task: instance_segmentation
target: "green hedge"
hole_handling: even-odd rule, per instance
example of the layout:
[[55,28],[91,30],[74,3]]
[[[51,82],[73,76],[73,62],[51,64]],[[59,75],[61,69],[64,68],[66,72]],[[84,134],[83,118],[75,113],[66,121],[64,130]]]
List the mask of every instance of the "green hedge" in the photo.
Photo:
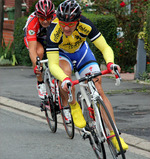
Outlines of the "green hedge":
[[24,43],[24,33],[23,29],[25,25],[27,18],[28,17],[24,17],[17,19],[17,20],[15,24],[14,38],[15,54],[17,61],[19,65],[31,65],[31,61],[29,57],[29,53]]
[[[107,42],[112,48],[115,54],[116,46],[117,30],[117,24],[116,20],[114,16],[106,15],[97,15],[85,12],[81,14],[85,16],[89,19],[90,19],[97,28],[102,34],[105,38]],[[99,50],[95,47],[93,43],[92,43],[88,40],[87,40],[90,46],[90,47],[95,55],[96,58],[99,64],[103,61],[104,61],[103,57]]]
[[[116,41],[116,34],[117,36],[116,30],[117,24],[116,26],[116,21],[114,17],[115,16],[109,16],[97,15],[89,13],[83,13],[83,15],[90,19],[98,29],[103,35],[105,38],[107,42],[112,48],[114,51],[115,53]],[[18,19],[15,25],[14,37],[15,53],[17,61],[19,65],[31,65],[31,61],[30,60],[28,51],[25,46],[23,39],[24,37],[24,33],[23,28],[25,25],[27,18],[28,17],[23,17]],[[98,62],[99,63],[100,63],[104,60],[101,53],[100,52],[92,43],[88,40],[90,47],[95,55]]]
[[146,37],[145,42],[147,53],[148,59],[149,57],[149,63],[150,61],[150,5],[149,3],[147,12],[146,25]]

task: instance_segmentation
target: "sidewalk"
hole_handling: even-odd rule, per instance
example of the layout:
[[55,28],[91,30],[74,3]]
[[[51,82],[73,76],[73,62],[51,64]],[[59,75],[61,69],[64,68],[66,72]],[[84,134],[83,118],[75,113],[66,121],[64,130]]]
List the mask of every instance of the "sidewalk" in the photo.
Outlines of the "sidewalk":
[[121,73],[121,76],[122,80],[134,80],[134,75],[136,74],[132,73]]
[[[40,119],[41,120],[47,121],[45,119],[45,117],[44,113],[40,111],[40,109],[36,107],[31,105],[25,104],[24,103],[9,99],[10,98],[1,97],[0,95],[0,108],[3,109],[10,111],[13,110],[11,111],[16,110],[23,115],[23,113],[25,114],[34,115],[35,117],[39,117]],[[147,141],[143,139],[136,137],[132,135],[122,133],[121,135],[129,146],[129,150],[133,148],[132,147],[139,149],[139,151],[142,150],[146,151],[144,153],[148,156],[150,156],[150,142]],[[62,124],[62,120],[60,116],[58,116],[58,122]]]
[[[123,81],[124,80],[130,81],[134,80],[134,73],[121,73],[120,75]],[[114,75],[110,74],[108,74],[103,76],[114,77]]]
[[[124,81],[131,81],[136,82],[135,75],[135,73],[120,73],[121,79]],[[143,84],[150,85],[150,82],[146,82],[146,81],[139,80],[138,82],[139,84]],[[107,77],[114,77],[114,75],[112,74],[108,74],[103,76]]]

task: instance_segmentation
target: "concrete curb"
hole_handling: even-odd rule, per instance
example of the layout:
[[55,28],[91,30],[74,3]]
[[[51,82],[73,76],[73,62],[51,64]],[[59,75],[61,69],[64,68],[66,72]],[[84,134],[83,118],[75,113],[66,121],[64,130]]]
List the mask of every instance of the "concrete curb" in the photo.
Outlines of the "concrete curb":
[[[0,105],[11,108],[18,110],[22,112],[23,112],[34,115],[35,116],[37,116],[41,118],[45,118],[45,114],[42,112],[41,112],[39,108],[34,106],[30,105],[20,102],[7,98],[3,97],[0,96]],[[135,136],[123,133],[121,135],[129,146],[132,146],[136,148],[150,152],[150,142],[149,142],[146,140],[136,137]],[[62,122],[60,115],[59,117],[58,115],[58,120],[61,124]]]

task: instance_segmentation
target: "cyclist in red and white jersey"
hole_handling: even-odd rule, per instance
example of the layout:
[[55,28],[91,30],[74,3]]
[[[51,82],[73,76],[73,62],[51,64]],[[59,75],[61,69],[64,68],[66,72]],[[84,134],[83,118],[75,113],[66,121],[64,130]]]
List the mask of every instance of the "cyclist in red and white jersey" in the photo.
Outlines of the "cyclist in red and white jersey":
[[45,95],[47,94],[46,91],[45,85],[43,81],[42,74],[42,66],[41,69],[40,67],[41,71],[39,71],[36,65],[36,57],[39,56],[41,60],[42,59],[45,51],[46,44],[46,40],[47,28],[50,24],[52,20],[53,19],[54,19],[56,15],[55,12],[55,7],[51,0],[40,0],[36,3],[35,8],[35,12],[32,13],[28,18],[26,24],[24,28],[25,33],[24,40],[26,46],[29,51],[29,55],[33,66],[34,72],[36,74],[37,80],[37,88],[39,96],[42,99],[44,99]]

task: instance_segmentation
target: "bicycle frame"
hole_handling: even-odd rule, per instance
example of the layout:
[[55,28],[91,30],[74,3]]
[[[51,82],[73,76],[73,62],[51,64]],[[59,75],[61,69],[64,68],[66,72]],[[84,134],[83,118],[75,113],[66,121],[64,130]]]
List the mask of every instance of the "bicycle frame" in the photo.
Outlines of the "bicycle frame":
[[[56,88],[52,87],[54,88],[51,88],[51,90],[53,93],[53,100],[55,103],[56,105],[58,102],[59,106],[61,106],[60,99],[59,91],[59,87],[58,84],[57,79],[53,79],[55,80],[53,82],[55,83],[53,83],[55,87]],[[46,81],[45,80],[48,79],[49,79],[49,83],[51,83],[50,79],[51,81],[51,78],[48,66],[44,66],[47,67],[45,69],[44,80],[45,83]],[[46,60],[40,60],[39,62],[42,64],[48,63],[48,59],[44,59]]]
[[[93,81],[88,81],[88,83],[79,82],[81,83],[79,83],[80,87],[81,94],[82,94],[81,98],[81,102],[84,107],[83,101],[84,102],[85,99],[88,108],[92,107],[90,106],[92,105],[95,112],[98,112],[94,109],[97,109],[97,107],[95,103],[95,99],[99,97],[100,98],[102,99],[97,90],[94,84],[93,85]],[[99,132],[99,134],[102,133],[104,138],[105,139],[99,138],[101,141],[102,143],[105,140],[107,140],[102,124],[101,119],[100,115],[99,118],[98,116],[99,120],[101,123],[98,127],[98,125],[96,125],[97,129]],[[88,87],[90,91],[90,93],[91,101],[90,101],[86,91],[85,88]],[[77,70],[75,73],[76,78],[79,79],[80,79],[80,76]],[[84,110],[87,109],[83,107],[82,109],[82,113],[84,114]],[[86,133],[88,132],[84,129],[86,128],[81,129]],[[88,110],[89,112],[89,109]]]
[[[101,158],[101,154],[106,159],[106,155],[104,145],[103,145],[105,141],[107,142],[111,153],[114,159],[117,159],[118,155],[121,155],[123,159],[125,159],[124,151],[123,150],[120,139],[119,138],[119,132],[116,125],[112,119],[108,109],[107,108],[107,107],[103,101],[101,96],[97,90],[94,82],[92,79],[96,78],[98,76],[110,73],[110,70],[106,70],[93,74],[87,74],[85,77],[81,78],[77,70],[76,69],[76,61],[73,61],[73,65],[75,74],[77,80],[71,82],[73,86],[79,84],[80,86],[80,92],[77,97],[78,101],[79,101],[82,108],[83,116],[85,108],[83,107],[89,107],[87,108],[90,114],[92,110],[92,118],[89,113],[88,117],[89,116],[93,119],[91,123],[91,120],[87,119],[87,125],[85,128],[81,129],[83,133],[83,137],[84,139],[89,138],[90,142],[91,145],[95,153],[98,158]],[[120,85],[120,81],[121,79],[116,65],[111,67],[111,71],[112,69],[115,73],[116,81],[115,85],[118,86]],[[120,151],[116,151],[116,149],[113,145],[110,139],[115,136],[119,145],[120,149]],[[109,133],[107,133],[107,129],[109,129],[109,123],[114,132],[114,135],[109,136]],[[105,117],[103,117],[103,110],[105,114],[106,113],[107,118],[109,122],[108,124]],[[82,83],[86,81],[88,82],[86,83]],[[98,145],[100,142],[101,146]],[[70,96],[71,92],[69,92]],[[94,130],[96,127],[96,131]],[[94,142],[91,141],[93,140]],[[89,96],[90,93],[90,97]]]
[[[41,61],[39,57],[37,57],[37,61],[36,63],[38,67],[39,71],[40,70],[41,64],[45,64],[44,73],[44,83],[47,83],[47,85],[49,93],[48,99],[50,104],[48,105],[43,104],[48,110],[49,108],[50,113],[49,114],[50,118],[47,118],[49,125],[49,126],[53,133],[55,133],[57,129],[57,114],[61,113],[62,118],[64,127],[65,127],[66,132],[70,139],[73,139],[74,137],[74,125],[72,117],[71,118],[71,122],[67,124],[64,113],[64,109],[69,109],[70,112],[70,107],[67,106],[65,107],[64,108],[61,102],[60,92],[59,87],[59,81],[54,77],[51,74],[48,67],[48,59],[42,60]],[[48,117],[47,111],[45,109],[46,117]],[[52,110],[54,110],[53,114],[52,115]],[[47,99],[47,97],[44,98]],[[72,101],[72,98],[71,99]],[[44,100],[43,101],[44,103]]]
[[[102,97],[101,97],[96,88],[92,80],[88,80],[89,78],[87,77],[87,83],[81,82],[84,81],[85,81],[85,78],[81,79],[79,73],[76,69],[76,61],[73,61],[73,66],[75,74],[75,76],[78,82],[74,81],[73,85],[75,85],[79,83],[80,86],[81,96],[82,94],[81,99],[81,103],[83,107],[82,109],[82,113],[84,113],[84,105],[83,103],[85,99],[88,108],[92,108],[91,107],[92,104],[95,113],[97,112],[96,110],[98,109],[96,103],[95,103],[97,98],[99,98],[103,101]],[[101,115],[100,113],[96,114],[98,115],[98,120],[100,121],[100,125],[96,125],[97,129],[99,132],[99,134],[103,133],[103,140],[100,136],[101,141],[107,140],[107,138],[103,128],[101,119]],[[118,86],[120,85],[120,82],[121,78],[117,69],[116,71],[115,69],[114,74],[115,72],[116,81],[115,85]],[[87,87],[90,91],[90,96],[91,100],[89,100],[89,98],[85,89]],[[100,73],[101,74],[97,73],[99,74],[97,75],[101,75],[106,74],[110,72],[107,70],[105,70]],[[118,135],[119,133],[119,132],[115,124],[115,126],[117,130]],[[83,131],[86,132],[84,128],[83,127]],[[93,76],[91,75],[86,75],[89,76]],[[80,81],[80,82],[78,81],[79,79]],[[90,109],[87,110],[90,111]]]

